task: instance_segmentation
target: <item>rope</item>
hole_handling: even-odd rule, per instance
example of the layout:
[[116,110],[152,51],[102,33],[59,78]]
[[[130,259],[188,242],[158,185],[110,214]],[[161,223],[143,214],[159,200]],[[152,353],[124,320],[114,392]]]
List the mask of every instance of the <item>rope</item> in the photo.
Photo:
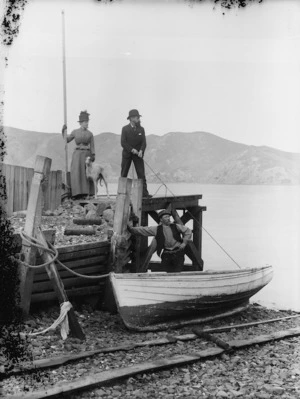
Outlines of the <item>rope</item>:
[[59,254],[57,250],[52,244],[47,241],[47,243],[50,247],[51,249],[47,248],[44,244],[40,242],[35,238],[28,235],[23,231],[21,231],[20,234],[21,238],[26,242],[27,242],[34,247],[35,247],[43,251],[49,253],[50,257],[52,258],[48,261],[40,265],[31,265],[26,262],[20,261],[19,259],[19,263],[20,263],[24,266],[30,268],[35,269],[47,266],[51,264],[53,262],[57,262],[59,265],[72,274],[77,276],[80,277],[88,279],[98,279],[105,278],[109,276],[109,273],[107,274],[102,275],[98,276],[89,276],[78,273],[74,271],[65,265],[57,259]]
[[67,337],[69,333],[69,324],[67,314],[72,307],[71,303],[67,301],[68,302],[63,302],[60,306],[60,314],[58,318],[53,322],[51,326],[41,331],[25,334],[26,335],[31,336],[35,336],[43,334],[49,331],[54,330],[59,326],[60,326],[62,339],[65,340]]
[[167,194],[166,196],[167,192],[167,188],[165,184],[161,184],[153,195],[154,198],[155,196],[161,188],[162,187],[164,187],[164,185],[166,189],[165,196],[166,198]]
[[[201,227],[208,235],[221,249],[240,269],[242,268],[233,258],[215,238],[201,225]],[[170,190],[160,177],[146,161],[144,160],[145,163],[148,167],[161,182],[166,188],[166,192],[168,190],[173,197],[176,197],[174,193]],[[185,211],[189,213],[193,220],[200,226],[200,224],[199,222],[189,210],[184,206]]]

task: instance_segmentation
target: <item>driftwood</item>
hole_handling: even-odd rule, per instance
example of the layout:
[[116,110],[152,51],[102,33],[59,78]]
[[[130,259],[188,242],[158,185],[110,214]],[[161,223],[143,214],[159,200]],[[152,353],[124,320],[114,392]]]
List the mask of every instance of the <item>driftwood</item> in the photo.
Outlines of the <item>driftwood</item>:
[[[27,394],[16,395],[9,397],[12,399],[32,399],[55,398],[59,398],[65,393],[69,394],[92,388],[104,384],[113,382],[122,378],[127,378],[134,375],[142,373],[151,372],[195,362],[204,359],[217,356],[226,352],[221,348],[211,348],[188,355],[180,355],[168,358],[151,361],[138,364],[131,366],[114,369],[92,374],[88,376],[72,382],[57,384],[57,386],[36,392],[31,392]],[[233,348],[240,348],[258,344],[262,344],[271,341],[300,335],[300,327],[285,330],[265,335],[261,335],[254,338],[243,340],[233,340],[226,343]]]
[[212,336],[212,335],[202,330],[198,329],[193,329],[193,331],[198,337],[203,338],[208,341],[212,341],[213,342],[220,347],[227,351],[228,351],[232,350],[231,346],[228,343],[221,339],[217,337]]

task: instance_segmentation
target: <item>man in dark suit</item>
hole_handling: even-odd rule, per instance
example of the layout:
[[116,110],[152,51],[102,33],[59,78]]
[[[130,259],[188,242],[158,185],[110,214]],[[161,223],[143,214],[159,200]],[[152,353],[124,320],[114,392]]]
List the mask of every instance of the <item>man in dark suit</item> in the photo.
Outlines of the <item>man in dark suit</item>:
[[129,111],[129,116],[126,118],[131,122],[122,128],[121,141],[121,145],[123,149],[122,154],[121,177],[127,177],[132,161],[133,161],[136,171],[138,179],[143,179],[143,198],[150,198],[152,197],[148,192],[146,180],[145,175],[145,171],[144,162],[143,158],[146,147],[146,139],[145,132],[144,128],[140,125],[140,119],[141,115],[139,114],[138,110],[134,109]]

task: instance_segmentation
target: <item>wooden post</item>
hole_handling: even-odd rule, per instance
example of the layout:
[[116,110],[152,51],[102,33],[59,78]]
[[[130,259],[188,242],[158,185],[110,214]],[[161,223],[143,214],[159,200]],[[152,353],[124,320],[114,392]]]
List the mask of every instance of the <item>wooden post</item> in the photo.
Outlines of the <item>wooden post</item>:
[[[47,266],[45,268],[55,291],[60,304],[69,300],[65,291],[63,283],[59,275],[56,267],[54,261]],[[68,318],[69,322],[70,330],[74,337],[81,339],[82,340],[86,338],[79,324],[77,319],[73,308],[71,308],[68,313]],[[37,238],[43,245],[48,246],[46,239],[43,233],[40,228],[37,228],[36,234]],[[43,262],[47,262],[51,259],[51,255],[41,250]]]
[[[202,258],[202,208],[200,207],[196,207],[198,208],[193,208],[193,217],[194,215],[193,224],[193,241],[196,248],[200,255],[201,260],[202,262],[200,271],[201,270],[203,270],[203,266],[204,266]],[[193,265],[196,266],[197,264],[193,259]]]
[[[138,226],[141,226],[142,211],[142,207],[143,185],[143,179],[133,180],[132,202],[132,205],[133,211],[138,218],[139,219]],[[141,245],[141,237],[139,236],[135,236],[135,249],[134,253],[135,267],[135,271],[137,271],[140,267],[141,259],[140,255]]]
[[[34,175],[32,181],[28,205],[24,231],[28,236],[35,236],[37,226],[41,225],[42,209],[42,181],[49,175],[51,164],[51,159],[37,155],[35,164]],[[34,270],[21,265],[19,269],[20,275],[20,290],[21,306],[24,316],[28,315],[30,307]],[[24,255],[24,262],[34,265],[36,256],[36,249],[26,242],[23,242],[22,247],[22,251]]]
[[115,252],[115,260],[113,268],[116,273],[121,273],[123,266],[127,263],[128,259],[128,252],[130,243],[120,245],[122,241],[126,241],[127,230],[127,226],[129,218],[129,208],[131,195],[132,181],[131,179],[120,177],[119,179],[118,192],[117,196],[113,230],[117,235],[117,240]]

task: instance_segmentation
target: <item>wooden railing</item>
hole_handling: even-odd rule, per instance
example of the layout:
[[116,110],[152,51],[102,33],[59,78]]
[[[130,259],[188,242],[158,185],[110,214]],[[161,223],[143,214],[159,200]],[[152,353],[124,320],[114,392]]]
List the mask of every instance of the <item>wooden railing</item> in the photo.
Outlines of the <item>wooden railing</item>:
[[[34,171],[33,168],[30,168],[12,165],[0,164],[1,174],[5,177],[6,183],[6,192],[7,196],[6,209],[8,216],[11,216],[13,212],[27,209],[28,201],[32,179]],[[59,171],[51,171],[49,175],[47,188],[45,193],[44,210],[54,210],[61,204],[62,186],[62,171],[58,170]]]

